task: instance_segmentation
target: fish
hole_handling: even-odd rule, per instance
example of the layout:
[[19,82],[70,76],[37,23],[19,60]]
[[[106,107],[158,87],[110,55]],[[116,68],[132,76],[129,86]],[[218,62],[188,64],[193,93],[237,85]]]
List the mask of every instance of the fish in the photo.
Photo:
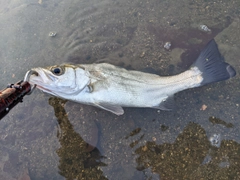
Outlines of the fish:
[[174,94],[187,89],[193,88],[220,81],[226,80],[235,76],[236,72],[232,66],[225,62],[223,57],[220,53],[217,44],[213,38],[204,48],[196,60],[189,69],[179,74],[171,76],[161,76],[154,74],[133,70],[129,70],[113,65],[106,63],[80,64],[64,64],[51,66],[43,68],[39,67],[30,69],[26,74],[24,79],[44,92],[57,97],[68,100],[97,107],[111,112],[117,115],[122,115],[124,112],[123,107],[129,107],[152,108],[163,110],[172,110],[174,105]]

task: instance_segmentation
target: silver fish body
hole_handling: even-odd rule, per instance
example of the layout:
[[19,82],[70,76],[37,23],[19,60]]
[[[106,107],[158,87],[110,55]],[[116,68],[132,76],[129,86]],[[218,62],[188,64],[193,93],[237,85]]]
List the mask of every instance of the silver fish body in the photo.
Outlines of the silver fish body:
[[45,92],[61,98],[85,104],[93,105],[119,115],[124,113],[122,107],[138,107],[157,108],[163,110],[170,110],[173,102],[173,95],[178,92],[187,89],[196,87],[210,83],[220,81],[235,76],[235,70],[228,64],[223,61],[216,44],[213,39],[205,48],[190,69],[180,74],[173,76],[163,77],[153,74],[146,73],[138,71],[128,70],[107,63],[95,64],[88,64],[72,65],[66,64],[44,68],[34,68],[26,74],[25,79],[38,88]]

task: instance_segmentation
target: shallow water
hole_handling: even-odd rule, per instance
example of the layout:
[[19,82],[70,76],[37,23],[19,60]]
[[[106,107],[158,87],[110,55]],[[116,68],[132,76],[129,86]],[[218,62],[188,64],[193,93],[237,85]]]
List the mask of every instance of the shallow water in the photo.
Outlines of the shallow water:
[[[150,109],[125,108],[125,114],[120,117],[94,107],[63,101],[44,94],[37,90],[31,95],[24,98],[24,102],[15,107],[9,114],[0,121],[0,179],[17,179],[21,177],[35,179],[167,179],[239,179],[240,158],[240,116],[239,75],[233,79],[181,92],[176,95],[176,111],[167,112]],[[172,75],[186,70],[193,62],[208,41],[214,37],[225,59],[239,72],[240,43],[239,30],[239,12],[240,4],[238,0],[225,2],[219,1],[160,1],[154,0],[147,1],[129,0],[80,1],[74,0],[65,1],[25,0],[20,2],[15,0],[7,1],[0,0],[0,68],[1,76],[0,87],[4,88],[9,83],[13,83],[22,79],[27,70],[33,67],[40,67],[64,63],[83,63],[106,62],[131,69],[145,70],[164,75]],[[211,29],[211,33],[203,32],[198,27],[204,23]],[[162,47],[167,40],[172,43],[171,51],[167,51]],[[203,105],[207,105],[207,110],[200,110]],[[57,34],[49,37],[49,33]]]

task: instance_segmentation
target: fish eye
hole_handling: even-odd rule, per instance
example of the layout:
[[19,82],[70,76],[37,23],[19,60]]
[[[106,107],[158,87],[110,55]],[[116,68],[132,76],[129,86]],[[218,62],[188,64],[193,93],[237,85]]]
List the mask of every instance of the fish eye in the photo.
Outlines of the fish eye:
[[55,67],[51,69],[52,73],[55,75],[62,75],[63,73],[63,69],[60,67]]

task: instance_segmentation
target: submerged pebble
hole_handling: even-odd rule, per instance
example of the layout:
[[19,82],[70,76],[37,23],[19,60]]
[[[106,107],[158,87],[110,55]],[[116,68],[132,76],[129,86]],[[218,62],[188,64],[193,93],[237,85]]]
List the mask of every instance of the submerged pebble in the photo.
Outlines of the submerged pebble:
[[51,37],[55,37],[57,34],[57,32],[51,31],[53,32],[49,32],[49,36]]
[[210,141],[212,146],[219,147],[220,147],[221,143],[221,135],[219,134],[214,134],[209,138],[209,142]]
[[211,28],[210,30],[206,25],[201,25],[199,26],[200,30],[201,30],[205,32],[211,32]]
[[164,44],[164,48],[167,50],[170,50],[171,46],[171,42],[167,42]]

